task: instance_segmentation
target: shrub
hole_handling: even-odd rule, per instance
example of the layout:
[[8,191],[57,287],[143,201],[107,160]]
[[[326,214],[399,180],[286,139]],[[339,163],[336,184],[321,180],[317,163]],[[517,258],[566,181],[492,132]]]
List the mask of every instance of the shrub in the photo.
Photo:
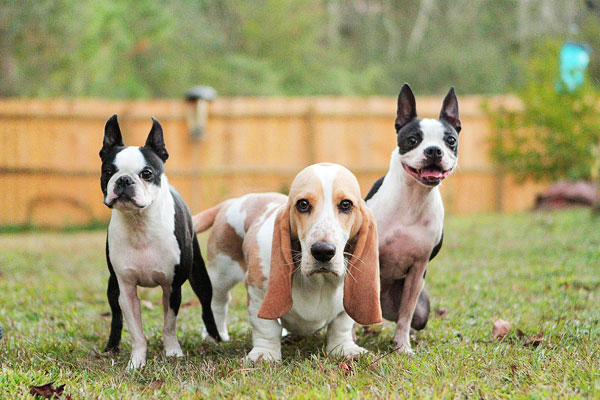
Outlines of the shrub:
[[575,92],[556,91],[556,83],[559,77],[558,56],[560,46],[556,43],[549,43],[537,49],[525,66],[525,85],[516,92],[522,103],[522,110],[508,110],[502,107],[492,110],[488,107],[496,132],[492,140],[492,157],[503,170],[512,173],[517,180],[533,179],[537,181],[565,179],[572,180],[588,180],[594,175],[593,168],[597,168],[599,155],[597,149],[600,144],[600,97],[599,92],[588,79]]

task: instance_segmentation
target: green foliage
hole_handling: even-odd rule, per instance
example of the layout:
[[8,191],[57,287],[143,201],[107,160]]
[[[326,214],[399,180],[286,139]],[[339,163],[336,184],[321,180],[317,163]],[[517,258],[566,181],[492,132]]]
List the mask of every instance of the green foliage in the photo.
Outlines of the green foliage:
[[[358,1],[326,0],[267,0],[261,1],[189,0],[80,0],[75,2],[64,0],[0,0],[0,96],[57,97],[62,96],[124,98],[179,97],[194,84],[213,85],[221,95],[396,95],[402,83],[408,81],[419,94],[445,93],[452,84],[462,93],[502,93],[521,81],[516,71],[515,56],[525,54],[529,45],[549,35],[562,35],[573,19],[568,16],[587,13],[580,0],[549,0],[542,3],[507,0],[464,0],[448,1],[380,0]],[[594,45],[600,42],[599,18],[592,13],[579,21],[584,39]],[[593,54],[591,70],[600,78],[600,56]],[[524,19],[519,4],[530,4]],[[432,6],[425,13],[423,6],[428,3]]]
[[518,179],[549,180],[566,179],[571,180],[590,179],[595,159],[594,148],[600,144],[600,120],[599,116],[600,98],[600,91],[592,85],[588,76],[585,84],[573,93],[560,92],[555,89],[555,83],[559,77],[558,66],[559,44],[550,43],[538,48],[526,65],[526,84],[516,92],[523,105],[523,110],[511,111],[502,108],[491,112],[497,133],[493,138],[493,157],[500,167],[513,174]]

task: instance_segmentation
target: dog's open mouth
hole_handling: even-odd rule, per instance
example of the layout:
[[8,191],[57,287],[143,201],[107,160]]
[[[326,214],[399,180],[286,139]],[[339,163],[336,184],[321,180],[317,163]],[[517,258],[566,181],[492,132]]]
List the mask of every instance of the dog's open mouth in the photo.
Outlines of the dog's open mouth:
[[414,168],[407,165],[403,163],[402,165],[407,172],[420,182],[426,185],[431,186],[436,186],[445,178],[451,173],[451,170],[444,170],[438,165],[433,164],[419,169]]

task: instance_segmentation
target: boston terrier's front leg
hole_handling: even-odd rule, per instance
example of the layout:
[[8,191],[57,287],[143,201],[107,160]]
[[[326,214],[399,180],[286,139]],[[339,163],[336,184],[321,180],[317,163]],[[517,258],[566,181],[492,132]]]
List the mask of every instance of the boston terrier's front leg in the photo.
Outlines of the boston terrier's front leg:
[[410,344],[410,331],[411,323],[417,302],[424,285],[424,280],[423,276],[428,262],[426,262],[415,263],[412,268],[408,271],[404,284],[397,323],[397,328],[395,337],[393,342],[398,351],[408,354],[413,354]]
[[135,369],[143,367],[146,361],[146,353],[147,347],[145,338],[143,333],[142,324],[141,312],[139,299],[137,295],[137,285],[129,283],[120,283],[120,287],[119,304],[122,310],[132,341],[132,351],[130,360],[126,369]]
[[184,356],[177,338],[176,331],[176,320],[181,302],[181,286],[175,285],[171,286],[164,286],[162,299],[164,314],[163,337],[164,348],[167,357],[175,356],[176,357],[182,357]]
[[120,292],[117,279],[111,267],[111,274],[108,282],[107,295],[111,311],[111,328],[109,338],[104,351],[107,352],[111,351],[114,352],[118,351],[121,338],[123,323],[122,312],[119,303],[119,296]]

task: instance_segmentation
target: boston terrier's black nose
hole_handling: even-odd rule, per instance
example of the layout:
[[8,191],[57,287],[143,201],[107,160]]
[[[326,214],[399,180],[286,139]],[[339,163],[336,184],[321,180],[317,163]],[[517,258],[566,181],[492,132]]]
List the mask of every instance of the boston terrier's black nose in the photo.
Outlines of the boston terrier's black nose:
[[442,149],[436,146],[430,146],[424,150],[425,157],[430,160],[436,161],[441,159],[443,155]]
[[124,175],[123,175],[116,180],[115,183],[117,186],[122,186],[124,187],[129,186],[134,184],[134,182],[131,177]]
[[334,257],[336,249],[334,245],[326,242],[315,242],[311,247],[311,253],[314,258],[319,261],[325,262],[329,261]]

